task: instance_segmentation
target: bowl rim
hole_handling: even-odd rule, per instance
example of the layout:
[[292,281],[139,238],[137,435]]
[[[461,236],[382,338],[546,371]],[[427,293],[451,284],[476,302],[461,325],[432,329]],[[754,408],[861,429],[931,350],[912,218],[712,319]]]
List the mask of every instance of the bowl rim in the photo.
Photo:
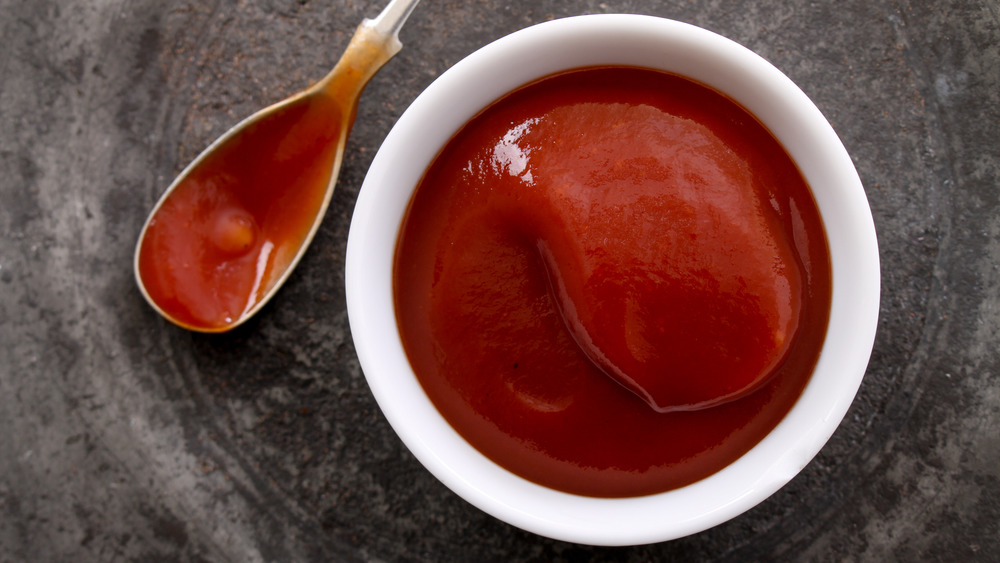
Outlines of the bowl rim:
[[[843,419],[862,381],[874,342],[880,298],[879,258],[874,224],[864,189],[845,147],[818,108],[788,77],[755,53],[722,36],[690,24],[652,16],[602,13],[559,19],[524,28],[482,47],[446,71],[418,96],[393,127],[374,158],[360,192],[349,231],[345,268],[348,316],[358,358],[370,388],[386,419],[413,455],[442,483],[474,506],[514,526],[554,539],[592,545],[635,545],[675,539],[719,525],[763,501],[798,474],[820,450]],[[783,144],[810,183],[828,234],[833,274],[833,292],[828,334],[812,377],[791,411],[763,440],[729,466],[689,486],[649,496],[607,499],[577,496],[534,484],[500,467],[473,448],[444,420],[422,390],[407,360],[396,328],[392,294],[392,262],[399,226],[415,185],[442,145],[469,119],[500,96],[528,82],[557,71],[591,65],[624,65],[657,68],[690,77],[729,95],[755,114]]]

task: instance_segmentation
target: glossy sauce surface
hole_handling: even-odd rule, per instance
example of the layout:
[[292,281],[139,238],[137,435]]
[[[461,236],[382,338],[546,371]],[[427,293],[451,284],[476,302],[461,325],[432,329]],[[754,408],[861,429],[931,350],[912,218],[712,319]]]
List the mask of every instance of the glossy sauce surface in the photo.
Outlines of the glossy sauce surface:
[[829,314],[831,268],[822,224],[807,185],[781,145],[743,108],[712,90],[676,76],[644,69],[594,68],[549,77],[506,96],[468,123],[433,162],[412,199],[397,247],[394,284],[399,329],[410,361],[427,394],[451,425],[477,449],[512,472],[552,488],[592,496],[631,496],[670,490],[710,475],[745,453],[777,424],[798,397],[816,360]]
[[317,218],[325,198],[340,135],[341,117],[338,102],[324,95],[313,95],[269,116],[223,141],[216,151],[198,163],[165,200],[149,222],[139,252],[139,275],[150,299],[182,326],[209,331],[232,325],[258,303],[289,266]]

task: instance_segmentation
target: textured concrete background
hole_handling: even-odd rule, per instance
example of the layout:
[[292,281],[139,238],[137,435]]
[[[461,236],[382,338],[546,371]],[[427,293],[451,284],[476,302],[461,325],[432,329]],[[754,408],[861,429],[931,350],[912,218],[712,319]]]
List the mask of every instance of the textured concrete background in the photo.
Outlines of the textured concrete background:
[[[413,560],[600,561],[793,559],[798,560],[1000,560],[1000,133],[1000,7],[995,0],[684,0],[482,1],[424,0],[402,32],[405,49],[369,84],[334,200],[314,246],[286,287],[260,316],[233,334],[211,337],[187,333],[165,323],[142,301],[130,273],[135,238],[150,207],[184,164],[238,119],[320,78],[335,62],[357,23],[380,10],[381,2],[356,0],[33,0],[0,2],[0,561],[175,561]],[[434,77],[477,47],[521,27],[556,17],[595,12],[634,12],[670,17],[711,29],[746,45],[773,62],[812,96],[842,137],[866,185],[880,238],[884,285],[880,328],[868,375],[850,412],[829,444],[796,480],[754,510],[712,530],[673,542],[608,550],[555,542],[514,529],[468,506],[429,475],[400,444],[368,392],[350,340],[344,302],[344,248],[352,208],[368,165],[394,120]]]

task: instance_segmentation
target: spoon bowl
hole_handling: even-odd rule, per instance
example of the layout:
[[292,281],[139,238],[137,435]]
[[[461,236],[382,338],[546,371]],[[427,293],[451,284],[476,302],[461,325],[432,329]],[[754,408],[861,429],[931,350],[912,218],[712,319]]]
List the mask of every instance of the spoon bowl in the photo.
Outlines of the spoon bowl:
[[178,326],[200,332],[224,332],[239,326],[260,310],[286,281],[312,241],[329,205],[360,96],[369,79],[401,48],[397,33],[419,0],[392,0],[378,17],[362,22],[335,68],[318,83],[243,120],[210,145],[182,171],[156,203],[140,234],[134,260],[135,278],[144,297],[157,312]]

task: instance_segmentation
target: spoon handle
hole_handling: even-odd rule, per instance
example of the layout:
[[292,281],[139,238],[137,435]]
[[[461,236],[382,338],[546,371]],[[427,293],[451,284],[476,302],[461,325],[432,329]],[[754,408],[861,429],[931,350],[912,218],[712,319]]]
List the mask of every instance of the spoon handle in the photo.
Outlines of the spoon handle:
[[395,47],[394,51],[398,51],[401,46],[398,38],[398,34],[403,25],[420,0],[391,0],[388,4],[376,18],[372,19],[365,19],[362,25],[367,25],[373,28],[375,32],[386,37],[391,39]]
[[392,0],[374,20],[366,18],[358,27],[345,52],[334,69],[314,87],[342,100],[356,102],[357,97],[368,81],[379,69],[401,49],[402,45],[398,38],[398,33],[403,24],[420,0]]

